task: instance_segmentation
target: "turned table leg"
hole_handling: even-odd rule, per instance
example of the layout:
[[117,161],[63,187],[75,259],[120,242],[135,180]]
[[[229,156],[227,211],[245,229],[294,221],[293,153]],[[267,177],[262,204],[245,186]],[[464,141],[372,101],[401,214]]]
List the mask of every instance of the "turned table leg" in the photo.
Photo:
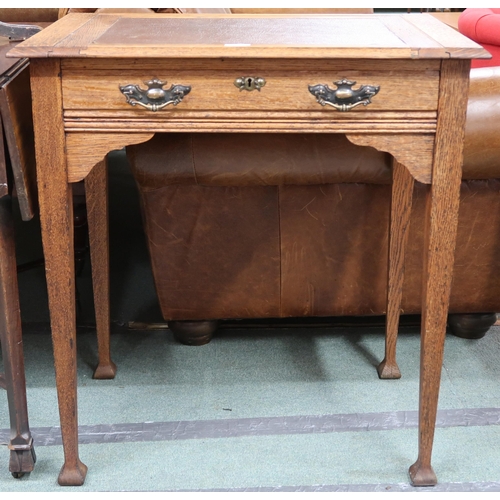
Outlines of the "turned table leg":
[[98,365],[94,373],[94,379],[111,379],[115,377],[116,371],[116,366],[111,359],[110,348],[109,264],[109,251],[107,167],[107,163],[105,159],[92,169],[85,180],[86,201],[89,232],[89,243],[91,259],[93,288],[99,359]]
[[420,387],[419,420],[419,448],[418,459],[410,468],[409,472],[412,483],[416,486],[431,486],[438,482],[431,465],[431,459],[439,393],[441,370],[443,359],[447,317],[453,268],[458,218],[462,158],[469,69],[471,63],[466,60],[444,60],[442,64],[436,137],[433,165],[431,190],[427,197],[423,279],[423,308],[421,335]]
[[84,483],[87,467],[80,461],[78,451],[77,386],[76,332],[74,250],[73,241],[73,215],[72,190],[68,180],[65,152],[65,137],[62,112],[61,72],[59,59],[34,60],[30,63],[33,100],[33,114],[36,144],[37,179],[38,185],[42,239],[45,261],[57,388],[63,447],[65,460],[58,479],[59,485],[80,485]]
[[404,270],[405,254],[408,237],[413,195],[414,179],[405,167],[394,159],[393,164],[393,176],[389,233],[387,295],[386,329],[385,336],[385,357],[378,367],[378,374],[381,379],[397,379],[402,376],[396,361],[396,350],[404,277]]
[[9,447],[10,451],[10,458],[9,469],[14,477],[19,477],[33,470],[36,457],[32,438],[29,427],[28,419],[21,319],[20,314],[13,224],[12,217],[11,200],[10,195],[0,198],[0,338],[4,363],[5,379],[5,387],[7,392],[11,432]]

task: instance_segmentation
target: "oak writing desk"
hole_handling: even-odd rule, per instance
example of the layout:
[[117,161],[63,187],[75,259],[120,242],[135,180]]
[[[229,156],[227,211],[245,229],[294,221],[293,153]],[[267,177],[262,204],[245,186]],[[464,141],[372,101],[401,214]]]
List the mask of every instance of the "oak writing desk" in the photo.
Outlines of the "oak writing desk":
[[350,141],[391,153],[394,158],[387,302],[386,358],[379,368],[380,377],[395,378],[400,374],[394,358],[403,275],[404,252],[414,179],[431,185],[427,202],[420,387],[419,456],[409,472],[414,485],[436,484],[431,459],[457,224],[462,148],[471,58],[489,56],[482,48],[428,15],[244,15],[72,14],[10,51],[11,56],[31,58],[31,70],[40,207],[59,403],[65,460],[59,479],[60,485],[81,485],[88,469],[79,459],[76,407],[76,348],[71,184],[84,179],[89,188],[88,211],[100,360],[95,377],[113,377],[116,371],[109,355],[109,291],[105,154],[114,149],[149,140],[157,132],[309,132],[345,133]]

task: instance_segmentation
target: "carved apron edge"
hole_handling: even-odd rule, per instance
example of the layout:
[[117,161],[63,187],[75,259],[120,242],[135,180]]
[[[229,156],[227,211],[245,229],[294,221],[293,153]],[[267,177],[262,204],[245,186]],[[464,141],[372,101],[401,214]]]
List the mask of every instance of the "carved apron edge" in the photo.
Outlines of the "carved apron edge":
[[359,146],[369,146],[381,151],[389,153],[400,163],[406,167],[411,175],[415,180],[424,184],[432,184],[432,170],[434,146],[434,134],[346,134],[347,139],[352,143]]
[[74,133],[68,133],[66,137],[66,146],[68,177],[68,183],[74,183],[84,180],[95,165],[102,161],[110,151],[121,149],[126,146],[145,142],[151,139],[155,133],[100,133],[76,132]]

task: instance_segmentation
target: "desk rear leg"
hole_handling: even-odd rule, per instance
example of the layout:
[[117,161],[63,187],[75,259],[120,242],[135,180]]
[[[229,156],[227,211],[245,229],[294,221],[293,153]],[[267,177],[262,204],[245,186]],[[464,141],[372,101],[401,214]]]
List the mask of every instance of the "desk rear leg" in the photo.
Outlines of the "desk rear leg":
[[402,376],[396,361],[396,348],[400,315],[404,275],[405,254],[407,245],[413,196],[414,180],[405,166],[394,160],[393,165],[393,179],[391,199],[391,207],[389,231],[387,298],[386,330],[385,339],[385,356],[377,369],[380,379],[398,379]]
[[94,300],[99,358],[98,365],[93,375],[94,379],[114,379],[116,372],[116,366],[111,359],[110,348],[110,321],[109,248],[108,200],[107,164],[106,159],[94,166],[86,178],[85,184],[88,223],[89,231],[89,243],[91,259]]

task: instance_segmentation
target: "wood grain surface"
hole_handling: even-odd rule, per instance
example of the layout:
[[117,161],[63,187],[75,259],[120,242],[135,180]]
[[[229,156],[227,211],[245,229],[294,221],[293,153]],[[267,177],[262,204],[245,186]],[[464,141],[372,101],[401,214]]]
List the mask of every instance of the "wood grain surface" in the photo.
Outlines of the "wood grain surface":
[[362,146],[370,146],[382,151],[388,152],[407,168],[415,180],[427,184],[432,183],[432,166],[434,146],[434,136],[429,134],[415,135],[402,133],[404,129],[402,127],[399,134],[361,134],[357,135],[353,134],[347,134],[347,138],[354,144]]
[[62,99],[60,73],[60,61],[56,59],[31,61],[31,81],[33,93],[33,113],[36,143],[36,155],[42,239],[45,261],[57,387],[63,447],[64,445],[65,461],[58,480],[60,485],[82,485],[85,479],[87,468],[79,459],[78,450],[77,395],[75,284],[73,230],[73,207],[71,186],[67,181],[65,149],[65,140],[62,116]]
[[25,63],[17,68],[16,72],[11,74],[0,90],[0,110],[4,124],[4,131],[22,219],[26,221],[31,220],[38,209],[34,139],[31,101],[26,97],[31,96],[29,68],[26,60]]
[[[225,59],[227,58],[200,58],[192,57],[184,59],[175,58],[170,60],[165,54],[158,59],[165,63],[168,59],[168,70],[201,71],[208,72],[231,69],[239,72],[248,70],[250,68],[257,68],[264,71],[280,69],[289,72],[318,71],[318,70],[330,72],[335,71],[342,73],[352,72],[356,75],[378,71],[401,74],[421,72],[426,72],[431,76],[439,73],[441,65],[440,60],[424,59],[378,60],[375,66],[373,61],[365,58],[315,59],[311,61],[297,58],[283,58],[278,61],[252,57]],[[128,70],[143,70],[149,72],[157,72],[159,63],[155,60],[128,57],[123,59],[95,58],[70,58],[61,60],[61,66],[64,74],[71,72],[77,74],[83,71],[102,71],[105,75],[110,69],[114,71],[121,70],[126,74]]]
[[[64,110],[84,109],[89,110],[134,110],[136,115],[142,116],[148,113],[139,106],[132,108],[120,91],[120,86],[134,84],[147,91],[146,81],[157,78],[168,83],[163,88],[179,84],[192,87],[190,93],[184,97],[180,104],[161,110],[157,114],[181,113],[185,110],[207,111],[230,110],[244,111],[248,110],[271,111],[285,110],[301,111],[310,110],[318,112],[328,110],[329,106],[322,107],[309,91],[309,86],[320,84],[327,85],[333,90],[338,87],[333,83],[345,79],[357,82],[353,89],[366,85],[380,86],[380,91],[372,99],[371,105],[354,108],[351,113],[356,114],[374,111],[413,110],[437,110],[437,99],[438,73],[421,71],[416,64],[415,71],[395,74],[391,71],[375,69],[363,72],[358,70],[345,68],[329,71],[304,68],[300,71],[281,70],[278,63],[271,69],[269,64],[249,66],[244,69],[232,69],[230,64],[223,70],[174,70],[165,62],[159,61],[155,70],[137,68],[126,70],[103,70],[65,71],[63,83]],[[265,78],[267,84],[259,91],[242,91],[234,85],[235,79],[248,76]],[[418,97],[415,95],[418,87]]]
[[385,357],[378,367],[378,374],[381,379],[396,379],[402,376],[396,360],[396,350],[404,280],[404,272],[405,256],[408,238],[414,186],[414,179],[405,166],[393,160],[393,178],[391,198],[391,207],[389,231],[387,293],[387,305],[385,339]]
[[98,352],[99,358],[98,365],[94,373],[94,379],[114,379],[116,372],[116,364],[111,360],[110,345],[110,294],[109,267],[109,240],[108,217],[108,184],[107,163],[105,159],[95,165],[85,180],[85,187],[88,227],[89,227],[89,244],[91,260],[94,302],[98,346]]
[[[315,133],[320,132],[354,134],[364,133],[369,127],[372,132],[391,135],[399,133],[414,134],[429,134],[435,132],[435,120],[413,120],[405,118],[399,119],[386,119],[382,115],[372,120],[355,120],[352,113],[347,119],[336,119],[340,113],[325,109],[319,116],[302,115],[298,113],[291,113],[287,115],[271,113],[236,113],[232,115],[228,113],[193,114],[186,116],[187,112],[182,113],[182,118],[172,117],[168,119],[162,117],[158,120],[146,118],[134,121],[134,130],[144,134],[160,132],[282,132],[296,133],[305,132]],[[130,135],[130,121],[126,117],[120,118],[113,118],[100,115],[89,119],[77,118],[65,121],[65,131],[70,132],[80,132],[93,133],[97,137],[101,133]]]
[[439,110],[432,176],[432,185],[428,196],[425,235],[421,340],[419,430],[419,452],[417,461],[410,469],[410,476],[413,484],[422,486],[436,484],[437,480],[431,465],[431,459],[439,393],[441,369],[443,360],[444,344],[452,276],[458,219],[459,195],[467,102],[470,61],[443,61],[440,88]]
[[66,143],[67,153],[67,181],[71,183],[78,182],[84,179],[87,175],[98,162],[102,161],[109,151],[121,149],[128,145],[145,142],[153,137],[154,133],[144,134],[129,133],[125,134],[97,133],[76,133],[67,135]]

